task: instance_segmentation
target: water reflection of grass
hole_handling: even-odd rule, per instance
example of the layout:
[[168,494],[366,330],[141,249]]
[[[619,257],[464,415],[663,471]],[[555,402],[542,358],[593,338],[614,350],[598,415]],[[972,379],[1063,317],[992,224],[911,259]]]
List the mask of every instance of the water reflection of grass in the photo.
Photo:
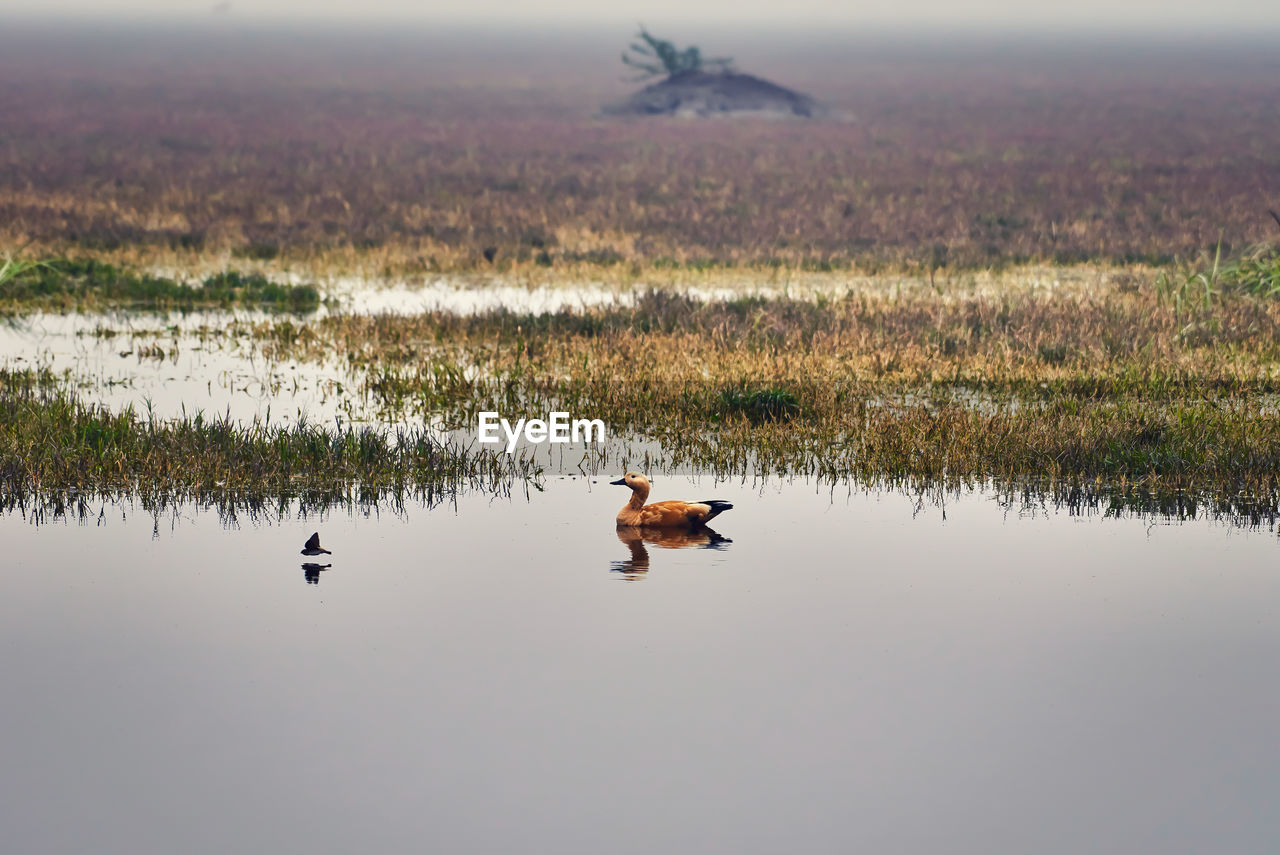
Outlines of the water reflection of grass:
[[388,496],[433,495],[470,487],[500,492],[540,474],[526,458],[478,451],[419,430],[390,430],[304,424],[288,427],[237,423],[200,414],[169,421],[146,418],[130,410],[118,413],[78,401],[49,373],[0,371],[0,493],[8,504],[48,494],[133,494],[167,500],[230,497],[258,501],[296,496],[307,502],[377,501]]

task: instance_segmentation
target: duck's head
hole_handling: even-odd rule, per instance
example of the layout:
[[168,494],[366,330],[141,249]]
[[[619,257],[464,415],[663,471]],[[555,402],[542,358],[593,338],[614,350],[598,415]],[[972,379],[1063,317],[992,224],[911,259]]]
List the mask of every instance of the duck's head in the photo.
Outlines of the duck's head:
[[622,478],[608,483],[612,485],[627,486],[634,490],[643,490],[647,493],[651,485],[649,481],[643,474],[635,472],[628,472]]

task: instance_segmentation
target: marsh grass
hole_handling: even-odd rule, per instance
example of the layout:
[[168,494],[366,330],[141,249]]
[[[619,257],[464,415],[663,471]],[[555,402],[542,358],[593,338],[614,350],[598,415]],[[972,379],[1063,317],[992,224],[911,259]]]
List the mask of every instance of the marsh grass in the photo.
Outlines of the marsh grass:
[[308,358],[335,351],[370,371],[361,391],[393,413],[414,412],[461,430],[473,425],[479,409],[531,415],[557,409],[604,419],[614,433],[650,436],[663,451],[642,463],[691,467],[722,475],[781,474],[875,483],[974,483],[1076,485],[1175,496],[1274,502],[1280,465],[1280,422],[1275,413],[1280,386],[1280,304],[1233,288],[1209,301],[1169,302],[1154,288],[1122,284],[1089,292],[864,293],[815,300],[742,298],[703,303],[668,291],[646,294],[633,306],[531,315],[499,311],[467,318],[441,312],[408,317],[333,315],[282,340],[264,323],[255,334],[280,358]]
[[48,266],[48,262],[37,260],[16,258],[13,254],[6,252],[3,256],[3,262],[0,266],[0,289],[4,288],[11,282],[19,277]]
[[199,285],[189,285],[165,277],[135,272],[92,259],[19,262],[8,259],[0,272],[0,308],[11,312],[36,308],[106,308],[159,309],[198,307],[254,306],[297,312],[308,312],[317,308],[321,301],[319,291],[312,285],[281,285],[258,273],[222,272],[208,276]]
[[1266,297],[1275,297],[1280,295],[1280,250],[1273,246],[1263,245],[1252,249],[1233,261],[1224,272],[1224,279],[1232,285],[1255,295]]
[[537,468],[525,457],[495,454],[436,437],[423,430],[329,427],[303,423],[290,427],[238,423],[201,413],[165,422],[129,409],[119,413],[79,401],[66,387],[64,380],[47,372],[0,371],[0,493],[7,503],[41,501],[41,497],[75,495],[136,495],[159,501],[191,500],[260,503],[271,499],[298,498],[310,503],[367,502],[408,495],[428,498],[470,487],[498,492],[539,476]]
[[759,388],[738,387],[719,390],[719,414],[721,418],[742,415],[754,424],[778,421],[788,421],[799,414],[801,409],[799,401],[789,390],[777,387]]
[[371,370],[376,393],[403,397],[419,389],[432,406],[524,385],[551,384],[571,393],[614,384],[640,389],[679,385],[715,390],[714,399],[688,398],[700,417],[764,404],[773,389],[773,406],[790,416],[825,399],[838,408],[851,397],[952,389],[1033,400],[1058,398],[1167,400],[1280,393],[1280,303],[1234,293],[1212,304],[1171,305],[1150,288],[1127,292],[1111,286],[1095,292],[977,292],[954,296],[892,291],[816,300],[745,297],[705,303],[665,291],[646,294],[633,306],[534,314],[497,311],[471,317],[438,312],[409,316],[334,315],[308,325],[266,321],[247,330],[274,359],[317,359],[334,352]]
[[1280,249],[1268,244],[1255,245],[1229,259],[1224,259],[1222,245],[1220,240],[1210,259],[1177,270],[1160,272],[1155,280],[1155,290],[1160,299],[1171,304],[1179,311],[1189,306],[1199,305],[1206,309],[1211,307],[1215,299],[1233,293],[1244,293],[1263,298],[1275,298],[1280,295]]
[[[444,462],[460,457],[491,489],[536,471],[533,463],[513,464],[467,450],[479,410],[532,417],[556,410],[607,421],[611,436],[644,441],[591,450],[583,471],[604,472],[631,465],[653,470],[692,469],[722,477],[805,476],[820,480],[917,489],[989,484],[1010,492],[1029,486],[1047,495],[1117,496],[1140,505],[1275,509],[1280,481],[1280,302],[1241,288],[1223,288],[1211,301],[1169,301],[1152,282],[1119,277],[1095,289],[1017,288],[946,291],[890,288],[807,299],[745,297],[705,302],[665,290],[644,294],[632,305],[530,314],[502,310],[471,316],[436,311],[412,316],[333,314],[306,323],[293,319],[237,321],[219,340],[249,340],[269,362],[339,360],[351,370],[342,395],[367,403],[388,426],[411,418],[463,437]],[[8,398],[47,412],[15,421],[44,431],[11,431],[7,461],[31,461],[4,488],[41,484],[140,490],[155,484],[276,494],[310,483],[320,492],[433,483],[403,451],[427,441],[411,433],[248,427],[197,418],[166,425],[128,413],[118,417],[43,391],[50,383],[7,374]],[[51,453],[61,441],[78,452],[71,465]]]

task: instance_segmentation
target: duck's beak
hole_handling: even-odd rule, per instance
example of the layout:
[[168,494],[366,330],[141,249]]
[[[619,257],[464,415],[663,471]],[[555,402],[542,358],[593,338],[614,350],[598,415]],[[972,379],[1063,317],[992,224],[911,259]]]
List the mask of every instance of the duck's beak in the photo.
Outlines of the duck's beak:
[[611,485],[627,486],[626,482],[625,477],[608,483]]

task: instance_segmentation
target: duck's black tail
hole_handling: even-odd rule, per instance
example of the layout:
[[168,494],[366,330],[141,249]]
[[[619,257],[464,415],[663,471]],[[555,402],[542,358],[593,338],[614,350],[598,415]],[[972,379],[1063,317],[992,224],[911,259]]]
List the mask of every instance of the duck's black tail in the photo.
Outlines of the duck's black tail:
[[712,509],[709,515],[701,522],[705,522],[724,512],[735,507],[729,502],[721,500],[704,500],[699,503],[707,505]]

